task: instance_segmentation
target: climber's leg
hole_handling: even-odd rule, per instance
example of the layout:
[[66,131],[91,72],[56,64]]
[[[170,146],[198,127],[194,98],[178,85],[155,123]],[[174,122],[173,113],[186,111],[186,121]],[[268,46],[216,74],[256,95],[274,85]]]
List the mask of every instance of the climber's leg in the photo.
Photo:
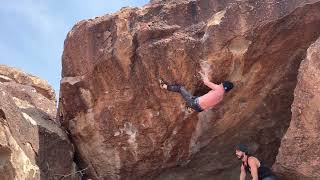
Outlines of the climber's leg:
[[179,92],[182,96],[183,98],[186,102],[189,107],[199,112],[203,111],[200,106],[199,104],[198,97],[191,95],[192,94],[188,92],[185,87],[177,84],[172,85],[168,85],[167,83],[160,79],[159,81],[160,83],[160,87],[169,91],[174,92]]
[[167,89],[169,91],[176,92],[180,92],[180,88],[181,86],[177,84],[172,85],[168,85],[168,83],[163,81],[162,79],[159,79],[160,87],[163,89]]
[[186,87],[182,86],[180,88],[180,93],[184,99],[187,103],[188,106],[193,109],[199,112],[203,111],[199,104],[198,97],[196,96],[191,95],[185,88]]

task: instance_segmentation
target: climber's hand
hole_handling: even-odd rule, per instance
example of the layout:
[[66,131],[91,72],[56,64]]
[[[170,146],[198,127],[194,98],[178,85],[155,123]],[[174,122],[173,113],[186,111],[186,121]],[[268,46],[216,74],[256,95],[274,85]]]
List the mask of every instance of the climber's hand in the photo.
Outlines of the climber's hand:
[[204,76],[203,79],[203,83],[206,84],[210,82],[211,81],[207,78],[209,77]]

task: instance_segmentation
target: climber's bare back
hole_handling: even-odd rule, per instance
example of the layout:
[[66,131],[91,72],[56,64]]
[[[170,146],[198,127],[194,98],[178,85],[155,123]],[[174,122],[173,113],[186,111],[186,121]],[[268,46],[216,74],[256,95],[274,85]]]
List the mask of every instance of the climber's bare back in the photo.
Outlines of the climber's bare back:
[[222,84],[217,86],[216,87],[215,89],[210,91],[206,94],[200,97],[199,98],[199,104],[201,108],[205,110],[213,107],[223,100],[223,98],[225,91]]

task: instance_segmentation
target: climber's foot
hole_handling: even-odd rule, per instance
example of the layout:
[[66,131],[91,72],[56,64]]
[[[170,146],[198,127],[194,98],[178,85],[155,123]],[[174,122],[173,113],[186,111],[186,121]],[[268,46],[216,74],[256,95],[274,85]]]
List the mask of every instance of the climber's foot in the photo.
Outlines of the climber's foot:
[[168,86],[167,85],[161,78],[159,80],[160,88],[165,89],[167,89]]
[[187,106],[186,109],[187,114],[190,114],[194,112],[195,110]]

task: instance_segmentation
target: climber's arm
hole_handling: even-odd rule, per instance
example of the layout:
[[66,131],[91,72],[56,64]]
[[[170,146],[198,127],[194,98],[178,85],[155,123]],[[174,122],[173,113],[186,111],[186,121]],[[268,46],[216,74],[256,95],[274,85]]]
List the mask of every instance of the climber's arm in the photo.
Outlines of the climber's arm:
[[210,82],[208,78],[204,78],[203,81],[204,84],[210,88],[214,90],[218,88],[220,86],[214,83]]
[[253,158],[249,158],[248,160],[248,164],[250,167],[251,172],[252,180],[258,180],[258,167],[256,163]]
[[244,167],[242,163],[241,167],[240,178],[240,180],[245,180],[246,176],[246,172]]

